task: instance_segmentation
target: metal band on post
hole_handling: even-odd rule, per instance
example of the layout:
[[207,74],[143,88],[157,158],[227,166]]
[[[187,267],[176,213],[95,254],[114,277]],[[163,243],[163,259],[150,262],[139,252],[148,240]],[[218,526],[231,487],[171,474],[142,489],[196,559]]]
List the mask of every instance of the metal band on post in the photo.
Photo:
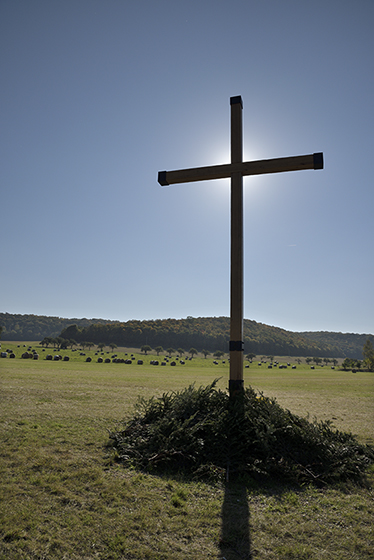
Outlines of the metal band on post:
[[244,389],[244,380],[242,379],[234,380],[230,379],[229,382],[229,392],[230,398],[234,398],[243,393]]
[[242,341],[229,341],[229,351],[236,351],[243,352],[244,350],[244,342]]

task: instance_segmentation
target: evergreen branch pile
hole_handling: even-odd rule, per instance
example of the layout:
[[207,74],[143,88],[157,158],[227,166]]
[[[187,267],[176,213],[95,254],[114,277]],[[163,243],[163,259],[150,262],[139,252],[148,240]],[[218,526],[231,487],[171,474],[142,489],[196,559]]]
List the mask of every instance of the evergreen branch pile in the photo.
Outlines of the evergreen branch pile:
[[216,381],[209,386],[197,388],[192,385],[180,392],[166,393],[161,398],[141,399],[137,403],[134,418],[109,434],[120,462],[151,472],[181,472],[197,477],[205,478],[220,477],[229,472],[254,477],[267,477],[305,483],[325,484],[340,481],[363,482],[367,468],[374,463],[374,447],[359,444],[353,435],[336,430],[329,421],[313,422],[295,415],[280,406],[275,400],[256,393],[252,388],[247,388],[240,397],[231,400],[227,392],[215,389]]

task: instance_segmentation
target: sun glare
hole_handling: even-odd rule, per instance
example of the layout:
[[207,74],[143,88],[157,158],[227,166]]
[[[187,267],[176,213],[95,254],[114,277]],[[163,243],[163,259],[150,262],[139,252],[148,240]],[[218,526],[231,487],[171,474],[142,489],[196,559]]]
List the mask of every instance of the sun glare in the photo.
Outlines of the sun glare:
[[228,147],[223,147],[222,142],[218,143],[218,141],[216,146],[210,146],[210,149],[206,152],[207,165],[214,165],[225,164],[230,163],[230,153]]

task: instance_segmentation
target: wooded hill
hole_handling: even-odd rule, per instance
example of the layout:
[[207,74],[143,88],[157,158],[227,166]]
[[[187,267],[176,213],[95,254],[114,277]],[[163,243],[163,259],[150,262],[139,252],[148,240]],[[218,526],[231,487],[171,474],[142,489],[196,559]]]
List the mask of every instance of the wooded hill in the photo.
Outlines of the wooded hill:
[[334,348],[339,349],[340,357],[346,357],[356,359],[362,359],[362,350],[365,343],[368,339],[374,344],[374,336],[370,334],[365,334],[341,333],[322,331],[315,332],[302,332],[298,334],[305,338],[318,344],[318,345],[323,344],[327,345],[332,349]]
[[[205,349],[211,352],[219,350],[228,352],[230,321],[229,317],[197,318],[190,317],[185,319],[172,319],[145,321],[129,321],[125,323],[101,324],[93,324],[82,328],[74,325],[62,331],[60,336],[64,338],[97,343],[104,342],[109,345],[111,341],[119,346],[132,347],[140,347],[144,345],[150,345],[153,349],[157,346],[179,348],[183,348],[188,351],[192,346],[199,351]],[[362,359],[362,348],[368,336],[374,343],[374,336],[334,333],[297,333],[245,319],[244,324],[244,352],[259,355],[300,356],[325,357],[346,357],[358,359]]]
[[67,319],[58,317],[42,316],[27,314],[18,314],[0,313],[0,327],[2,327],[2,332],[1,339],[9,341],[41,341],[45,336],[58,337],[62,330],[72,324],[75,324],[80,327],[84,327],[94,323],[99,323],[104,324],[111,323],[111,321],[100,319],[79,319],[75,318],[71,319]]
[[[36,340],[40,341],[46,336],[72,339],[79,343],[84,342],[102,343],[128,347],[139,347],[149,345],[153,348],[161,346],[165,349],[172,347],[176,349],[183,348],[187,351],[192,347],[200,351],[204,349],[213,352],[220,350],[227,352],[229,343],[229,329],[230,321],[228,317],[170,319],[141,321],[133,320],[125,322],[111,321],[100,319],[68,319],[31,315],[13,315],[6,313],[0,313],[0,324],[3,328],[2,340]],[[246,354],[252,352],[257,355],[301,356],[362,359],[362,347],[368,338],[374,343],[374,335],[347,334],[328,332],[309,332],[297,333],[244,319],[244,349]]]

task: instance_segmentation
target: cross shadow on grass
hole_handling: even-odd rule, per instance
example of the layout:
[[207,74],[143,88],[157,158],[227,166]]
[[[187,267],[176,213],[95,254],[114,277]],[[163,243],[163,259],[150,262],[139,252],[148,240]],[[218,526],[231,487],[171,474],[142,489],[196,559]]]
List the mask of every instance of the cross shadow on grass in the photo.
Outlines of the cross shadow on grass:
[[221,512],[221,535],[219,544],[220,550],[219,558],[227,560],[252,560],[250,529],[249,521],[250,517],[247,494],[247,490],[245,484],[239,481],[231,481],[226,483],[225,488],[224,499]]

